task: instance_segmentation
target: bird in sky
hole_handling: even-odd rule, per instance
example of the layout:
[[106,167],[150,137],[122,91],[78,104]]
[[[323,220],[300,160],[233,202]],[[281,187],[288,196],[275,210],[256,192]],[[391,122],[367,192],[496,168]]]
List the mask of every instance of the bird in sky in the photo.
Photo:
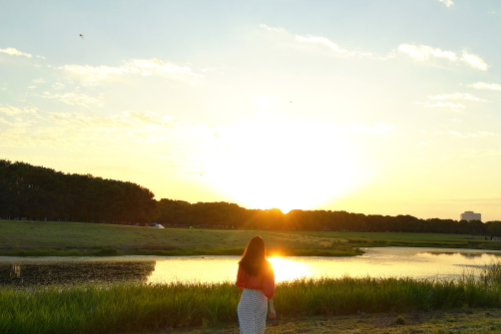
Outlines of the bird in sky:
[[78,35],[83,39],[84,39],[84,35],[82,34]]

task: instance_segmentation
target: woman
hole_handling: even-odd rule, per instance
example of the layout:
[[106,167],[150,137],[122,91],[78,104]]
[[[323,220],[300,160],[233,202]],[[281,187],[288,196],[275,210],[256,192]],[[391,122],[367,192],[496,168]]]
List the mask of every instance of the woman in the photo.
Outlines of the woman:
[[276,319],[276,313],[274,307],[273,299],[275,287],[275,281],[273,268],[270,262],[265,259],[265,245],[263,239],[259,236],[255,236],[249,242],[239,263],[236,285],[243,290],[242,296],[238,305],[238,316],[241,334],[261,334],[265,333],[267,308],[269,302],[270,319]]

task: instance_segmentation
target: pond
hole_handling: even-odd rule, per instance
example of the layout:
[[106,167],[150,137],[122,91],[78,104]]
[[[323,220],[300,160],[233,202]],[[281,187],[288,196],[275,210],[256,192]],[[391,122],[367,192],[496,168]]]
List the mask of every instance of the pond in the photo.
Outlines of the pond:
[[[235,279],[239,256],[196,256],[190,257],[124,256],[107,258],[73,257],[21,258],[17,257],[0,257],[0,285],[12,285],[21,286],[59,284],[75,284],[88,282],[101,283],[133,281],[155,283],[180,281],[185,282],[218,282]],[[429,248],[388,247],[386,248],[365,248],[365,255],[354,257],[295,257],[271,258],[275,271],[277,282],[303,277],[329,277],[336,278],[345,276],[358,277],[410,277],[416,279],[459,279],[462,274],[484,266],[500,259],[501,251],[491,251],[456,249]]]

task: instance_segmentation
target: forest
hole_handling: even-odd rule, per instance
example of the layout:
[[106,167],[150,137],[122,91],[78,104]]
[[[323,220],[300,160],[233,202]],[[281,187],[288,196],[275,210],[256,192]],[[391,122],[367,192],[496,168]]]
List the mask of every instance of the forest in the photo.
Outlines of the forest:
[[0,160],[0,219],[51,221],[66,221],[123,224],[136,224],[161,223],[167,226],[270,230],[306,230],[331,231],[388,232],[445,233],[501,236],[501,222],[460,221],[449,219],[421,219],[408,215],[387,216],[372,214],[368,215],[343,211],[317,210],[293,210],[285,214],[278,209],[247,209],[233,203],[222,202],[204,203],[191,203],[184,201],[168,199],[155,200],[154,195],[150,190],[134,183],[100,178],[89,175],[69,174],[21,162],[11,162],[7,160]]

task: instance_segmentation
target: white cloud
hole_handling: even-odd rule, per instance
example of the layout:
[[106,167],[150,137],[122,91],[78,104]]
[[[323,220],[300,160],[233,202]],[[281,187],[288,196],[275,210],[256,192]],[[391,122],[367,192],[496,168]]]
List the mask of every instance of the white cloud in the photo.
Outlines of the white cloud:
[[286,32],[285,29],[282,28],[270,27],[264,24],[260,24],[260,27],[269,31],[274,32]]
[[51,99],[55,99],[64,103],[71,105],[76,105],[88,107],[94,104],[98,106],[102,106],[104,98],[101,95],[97,98],[92,97],[85,94],[70,93],[58,94],[52,94],[48,92],[44,92],[42,97]]
[[83,66],[79,65],[66,65],[59,68],[69,72],[78,75],[82,80],[88,84],[92,84],[96,82],[112,76],[117,76],[127,74],[131,75],[138,74],[146,76],[151,75],[165,75],[173,77],[199,77],[200,75],[194,73],[189,66],[180,66],[170,62],[166,62],[156,59],[143,60],[145,59],[133,59],[127,62],[122,66],[118,67],[100,66],[95,67],[87,65]]
[[475,133],[469,133],[463,134],[456,131],[448,131],[448,134],[453,135],[460,138],[471,138],[490,137],[495,137],[499,136],[498,134],[490,132],[483,131],[479,131]]
[[133,59],[125,65],[126,72],[131,73],[138,73],[142,75],[155,75],[168,74],[194,76],[199,76],[193,73],[190,67],[186,66],[179,66],[169,62],[165,62],[157,59],[144,60],[138,59]]
[[466,51],[462,51],[462,55],[460,59],[456,52],[450,51],[445,51],[439,48],[435,48],[428,46],[422,45],[402,44],[397,48],[400,53],[406,54],[418,61],[423,61],[428,60],[431,58],[437,58],[446,59],[452,62],[456,63],[460,61],[466,64],[475,69],[486,71],[488,67],[484,60],[477,55],[467,53]]
[[20,109],[12,106],[1,106],[0,104],[0,112],[5,114],[9,116],[11,116],[23,114],[36,114],[38,109],[33,107]]
[[407,54],[413,58],[420,61],[427,60],[431,57],[442,58],[447,59],[451,61],[457,61],[458,58],[455,52],[449,51],[443,51],[439,48],[433,48],[429,46],[419,45],[419,46],[407,44],[401,44],[398,48],[399,52]]
[[455,3],[451,0],[438,0],[443,3],[449,8],[453,6],[454,4]]
[[464,50],[461,59],[461,61],[465,63],[474,68],[485,71],[487,70],[488,66],[483,59],[482,59],[477,55],[471,54],[467,54]]
[[446,103],[442,102],[437,102],[439,103],[431,104],[424,104],[425,107],[434,108],[444,108],[457,109],[461,109],[466,108],[463,104],[459,103],[455,103],[447,102]]
[[477,97],[467,93],[454,93],[452,94],[442,94],[434,96],[428,96],[429,99],[434,100],[462,100],[480,102],[486,102],[486,100],[481,99]]
[[40,79],[36,79],[32,80],[33,83],[38,84],[45,83],[45,80],[41,78]]
[[118,67],[120,68],[114,67],[102,66],[94,67],[87,65],[83,66],[77,65],[64,65],[61,69],[78,75],[82,77],[86,81],[92,82],[97,81],[104,79],[110,75],[119,75],[124,73],[124,68]]
[[0,49],[1,54],[2,53],[5,53],[11,55],[26,56],[24,57],[31,58],[32,56],[31,54],[19,51],[14,48],[7,48],[5,49]]
[[395,126],[386,124],[384,123],[375,123],[377,124],[372,123],[370,124],[364,123],[360,124],[351,124],[346,126],[346,127],[349,131],[358,132],[362,132],[373,133],[382,134],[395,129]]
[[378,59],[382,60],[392,58],[394,57],[394,52],[384,57],[378,56],[369,52],[351,51],[343,48],[326,37],[310,35],[293,35],[283,28],[271,27],[264,24],[260,24],[260,27],[272,33],[281,33],[280,37],[281,39],[281,44],[291,48],[305,50],[313,50],[317,52],[323,52],[327,51],[331,54],[341,55],[347,57],[358,57],[363,58]]
[[66,86],[64,84],[57,82],[53,84],[52,87],[52,88],[56,90],[62,89]]
[[307,43],[318,44],[322,45],[333,51],[337,53],[348,53],[348,50],[343,49],[328,39],[324,37],[318,36],[310,36],[312,35],[304,36],[296,35],[296,39],[301,42]]
[[[96,128],[112,130],[120,129],[139,130],[147,132],[152,130],[152,126],[158,129],[163,128],[169,128],[171,129],[183,127],[182,123],[175,124],[172,122],[172,118],[167,116],[168,121],[163,120],[157,120],[157,114],[151,112],[133,111],[127,111],[107,117],[102,117],[91,115],[84,115],[80,113],[50,113],[50,117],[56,121],[76,126],[80,128],[87,128],[96,129]],[[160,136],[157,132],[156,136]]]
[[427,146],[432,144],[434,142],[430,140],[426,140],[428,141],[421,141],[420,144],[422,146]]
[[477,82],[477,83],[469,85],[468,86],[468,87],[472,87],[476,89],[481,89],[492,90],[501,91],[501,85],[499,84],[492,83],[492,84],[481,82]]

